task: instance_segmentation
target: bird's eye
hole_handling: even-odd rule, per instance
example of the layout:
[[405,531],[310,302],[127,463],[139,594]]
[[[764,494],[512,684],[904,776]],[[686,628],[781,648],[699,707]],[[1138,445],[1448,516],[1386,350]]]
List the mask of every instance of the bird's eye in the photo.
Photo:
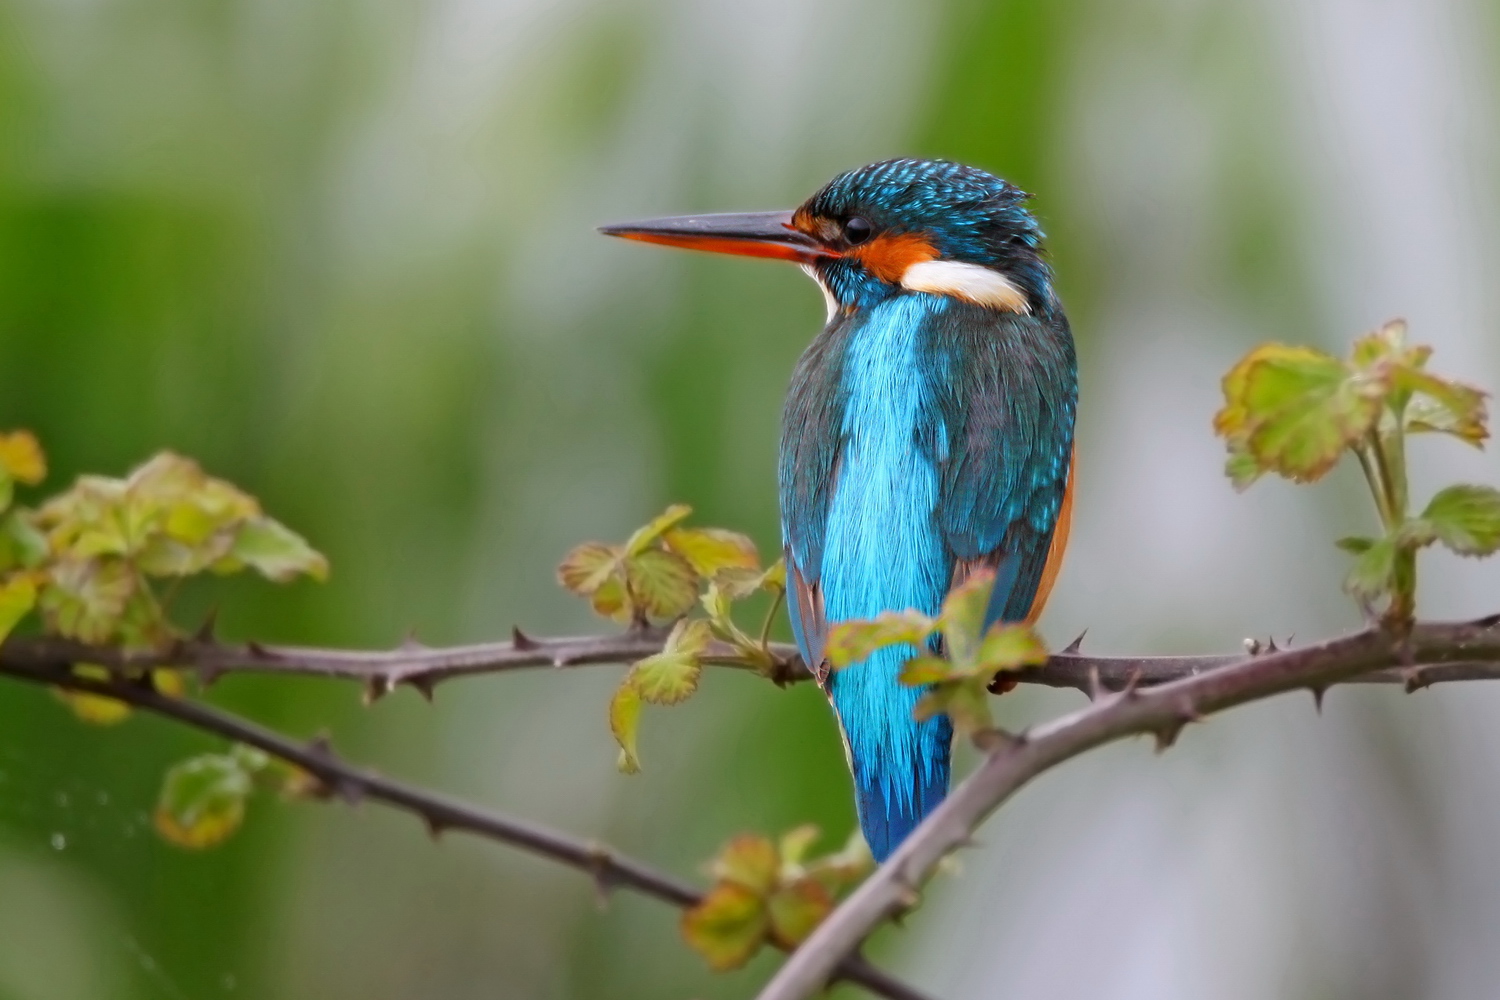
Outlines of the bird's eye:
[[844,224],[843,231],[846,241],[852,245],[862,244],[869,239],[872,234],[872,227],[868,221],[860,217],[851,217]]

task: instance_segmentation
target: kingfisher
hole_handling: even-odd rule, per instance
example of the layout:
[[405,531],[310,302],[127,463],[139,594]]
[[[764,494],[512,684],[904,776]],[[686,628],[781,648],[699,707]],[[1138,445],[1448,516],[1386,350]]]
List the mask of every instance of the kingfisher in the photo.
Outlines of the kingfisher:
[[827,322],[796,363],[784,405],[779,452],[779,496],[791,625],[800,653],[830,700],[842,734],[862,832],[876,859],[883,861],[948,793],[952,726],[942,714],[918,721],[913,712],[922,691],[897,682],[902,664],[919,652],[912,646],[887,647],[835,673],[823,651],[831,624],[911,608],[936,616],[948,591],[978,571],[995,574],[985,622],[1032,622],[1041,611],[1055,581],[1071,522],[1077,378],[1075,345],[1026,192],[983,170],[943,160],[893,159],[841,173],[794,211],[679,216],[601,227],[609,235],[682,248],[792,261],[817,282],[827,303]]

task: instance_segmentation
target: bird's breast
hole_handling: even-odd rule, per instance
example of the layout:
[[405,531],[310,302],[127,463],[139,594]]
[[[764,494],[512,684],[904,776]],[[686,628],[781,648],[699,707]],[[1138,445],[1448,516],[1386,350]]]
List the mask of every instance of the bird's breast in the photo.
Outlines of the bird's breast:
[[821,573],[825,611],[829,622],[873,616],[882,611],[914,607],[932,613],[940,602],[949,571],[933,514],[939,495],[939,475],[932,453],[919,445],[933,423],[935,373],[925,351],[924,329],[935,312],[945,308],[943,301],[925,296],[902,296],[878,307],[846,340],[839,384],[844,405],[839,427],[843,443],[828,513]]

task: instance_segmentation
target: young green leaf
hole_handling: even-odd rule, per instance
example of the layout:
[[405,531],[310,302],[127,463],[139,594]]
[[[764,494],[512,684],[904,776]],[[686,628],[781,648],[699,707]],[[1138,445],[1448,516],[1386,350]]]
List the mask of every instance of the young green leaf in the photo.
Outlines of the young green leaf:
[[778,850],[781,860],[782,874],[785,878],[789,872],[796,872],[800,867],[808,851],[821,835],[820,829],[815,824],[803,824],[783,834],[778,843]]
[[922,686],[952,680],[954,676],[953,664],[944,658],[936,656],[919,656],[908,661],[904,664],[898,676],[899,683],[908,686]]
[[770,935],[782,947],[792,948],[802,943],[833,909],[834,901],[827,889],[815,879],[807,878],[781,886],[769,895],[766,902]]
[[32,610],[37,601],[37,589],[36,582],[30,574],[19,573],[0,580],[0,643],[4,640],[24,616]]
[[927,691],[918,701],[913,711],[914,717],[920,721],[939,714],[947,714],[956,732],[968,734],[991,728],[992,721],[984,678],[967,678],[961,681],[937,685]]
[[825,655],[836,669],[861,661],[877,649],[893,645],[904,644],[919,645],[929,637],[936,626],[935,620],[914,610],[909,609],[904,611],[886,611],[871,620],[852,620],[834,624],[830,630],[825,647]]
[[[1225,405],[1215,417],[1215,429],[1228,442],[1232,454],[1249,454],[1263,471],[1274,471],[1295,481],[1306,482],[1318,479],[1330,469],[1349,445],[1364,438],[1376,424],[1389,382],[1374,374],[1356,372],[1343,362],[1319,350],[1268,343],[1253,350],[1226,375],[1223,381]],[[1231,467],[1238,481],[1247,477],[1242,459]]]
[[692,507],[682,504],[675,504],[670,506],[663,512],[646,525],[634,532],[625,544],[625,555],[634,556],[645,551],[660,539],[665,532],[691,515]]
[[36,438],[30,431],[21,430],[7,433],[0,433],[0,471],[7,480],[13,480],[28,485],[37,485],[45,479],[47,472],[45,456]]
[[0,572],[16,568],[33,569],[40,567],[50,554],[46,537],[35,527],[26,511],[12,510],[0,517]]
[[698,577],[686,560],[672,552],[656,548],[648,548],[626,556],[625,565],[627,593],[636,610],[645,618],[671,619],[686,613],[698,601]]
[[684,558],[701,578],[711,578],[724,569],[759,570],[759,556],[753,541],[743,534],[719,528],[686,528],[678,526],[663,532],[662,541],[666,548]]
[[643,701],[660,705],[674,705],[688,698],[697,688],[702,670],[700,657],[712,640],[712,633],[708,622],[701,619],[682,619],[674,627],[661,652],[638,661],[629,672],[627,683],[633,683]]
[[721,568],[712,575],[712,581],[729,600],[741,600],[763,590],[772,593],[785,591],[785,560],[779,560],[765,571],[736,567]]
[[89,643],[107,643],[114,637],[127,606],[140,582],[125,561],[115,558],[85,560],[65,559],[49,566],[46,582],[40,593],[38,603],[48,628],[57,634]]
[[1500,548],[1500,491],[1488,486],[1456,485],[1446,488],[1435,495],[1418,520],[1432,532],[1434,537],[1455,553],[1464,556],[1488,556]]
[[154,825],[162,837],[179,847],[201,849],[221,843],[240,826],[244,816],[246,800],[253,789],[253,772],[246,767],[247,761],[232,754],[205,754],[181,762],[170,769],[165,778],[154,814]]
[[[131,706],[127,702],[101,695],[62,688],[52,688],[53,695],[66,706],[79,721],[96,726],[112,726],[124,721],[132,714]],[[76,664],[72,671],[76,676],[96,680],[107,680],[111,675],[106,668],[93,664]]]
[[874,857],[857,826],[851,833],[845,844],[838,852],[821,857],[806,865],[808,877],[815,878],[832,893],[837,894],[860,881],[875,867]]
[[1359,602],[1368,605],[1390,592],[1395,569],[1396,543],[1392,538],[1386,537],[1377,540],[1359,555],[1344,582],[1344,589]]
[[950,591],[944,601],[939,626],[943,634],[945,652],[954,665],[962,669],[972,668],[979,653],[982,627],[994,584],[993,571],[983,570],[971,574],[964,582]]
[[734,884],[763,895],[776,883],[780,868],[777,847],[766,837],[755,834],[741,834],[730,840],[715,858],[710,867],[710,874],[718,881]]
[[1243,445],[1231,444],[1225,466],[1225,473],[1236,490],[1243,491],[1259,479],[1264,472],[1254,455],[1245,450]]
[[978,654],[975,672],[991,675],[1002,670],[1011,671],[1043,665],[1047,662],[1049,654],[1045,644],[1033,629],[1025,624],[996,622],[986,633]]
[[1360,555],[1369,550],[1375,543],[1376,539],[1360,536],[1351,536],[1339,539],[1335,543],[1337,548],[1355,555]]
[[722,882],[709,891],[700,903],[684,913],[681,919],[681,933],[688,944],[703,957],[714,971],[728,971],[740,967],[758,951],[767,935],[769,920],[763,896],[734,882]]
[[1409,403],[1405,416],[1405,429],[1410,433],[1444,433],[1479,448],[1488,437],[1487,416],[1483,392],[1469,387],[1461,387],[1468,397],[1448,405],[1433,398],[1418,396]]
[[557,568],[557,579],[564,588],[577,595],[587,597],[591,596],[622,570],[620,560],[624,551],[617,547],[595,542],[587,542],[577,546],[568,552]]
[[618,575],[609,578],[594,591],[590,598],[590,604],[595,613],[622,623],[631,621],[634,616],[633,606],[628,595],[623,577]]
[[640,767],[637,749],[637,739],[642,700],[640,694],[628,675],[617,688],[609,706],[609,720],[611,731],[621,749],[616,767],[623,773],[630,774],[638,772]]
[[329,567],[326,557],[311,547],[304,538],[272,518],[261,516],[241,523],[235,532],[228,562],[236,569],[240,565],[249,566],[274,583],[287,583],[302,574],[323,583],[328,577]]

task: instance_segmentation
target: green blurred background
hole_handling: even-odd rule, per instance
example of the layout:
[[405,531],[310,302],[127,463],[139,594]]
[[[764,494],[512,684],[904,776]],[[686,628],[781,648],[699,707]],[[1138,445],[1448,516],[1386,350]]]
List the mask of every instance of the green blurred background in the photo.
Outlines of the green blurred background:
[[[1313,491],[1268,483],[1234,496],[1209,429],[1219,374],[1252,343],[1273,338],[1333,347],[1394,314],[1407,315],[1443,370],[1500,389],[1500,13],[1491,0],[1269,0],[1261,5],[1162,0],[737,0],[0,0],[0,427],[33,427],[51,452],[54,489],[82,470],[117,473],[166,446],[245,486],[333,559],[328,585],[221,584],[186,595],[187,616],[218,604],[225,634],[289,642],[380,646],[414,631],[431,644],[600,627],[552,583],[551,566],[576,540],[619,537],[672,500],[775,549],[774,453],[780,398],[792,362],[822,320],[820,295],[795,269],[607,242],[592,227],[649,213],[792,207],[836,171],[889,155],[940,155],[984,166],[1035,192],[1084,359],[1078,527],[1044,630],[1060,644],[1087,626],[1094,651],[1231,650],[1249,634],[1316,636],[1354,625],[1331,540],[1371,520],[1348,469]],[[1500,691],[1474,686],[1405,697],[1390,691],[1335,691],[1320,718],[1305,697],[1255,707],[1195,732],[1159,760],[1142,744],[1109,749],[1056,773],[1003,810],[905,928],[881,933],[873,954],[944,998],[1475,998],[1500,982]],[[0,999],[745,997],[775,963],[716,978],[676,940],[673,910],[621,894],[601,911],[586,879],[500,847],[454,837],[434,845],[418,823],[383,810],[259,802],[231,844],[188,854],[155,840],[147,817],[164,767],[215,742],[152,718],[87,729],[46,693],[0,683]],[[303,737],[328,728],[338,749],[394,773],[611,843],[687,876],[731,833],[816,821],[838,842],[853,824],[838,739],[818,693],[713,673],[687,707],[646,715],[642,775],[621,777],[603,716],[616,668],[461,680],[428,705],[406,690],[366,710],[348,685],[229,678],[212,697]],[[1500,608],[1498,568],[1433,556],[1424,565],[1428,614],[1475,614]],[[1500,480],[1496,457],[1424,441],[1417,481]],[[1023,691],[999,705],[1012,726],[1077,705],[1076,695]]]

